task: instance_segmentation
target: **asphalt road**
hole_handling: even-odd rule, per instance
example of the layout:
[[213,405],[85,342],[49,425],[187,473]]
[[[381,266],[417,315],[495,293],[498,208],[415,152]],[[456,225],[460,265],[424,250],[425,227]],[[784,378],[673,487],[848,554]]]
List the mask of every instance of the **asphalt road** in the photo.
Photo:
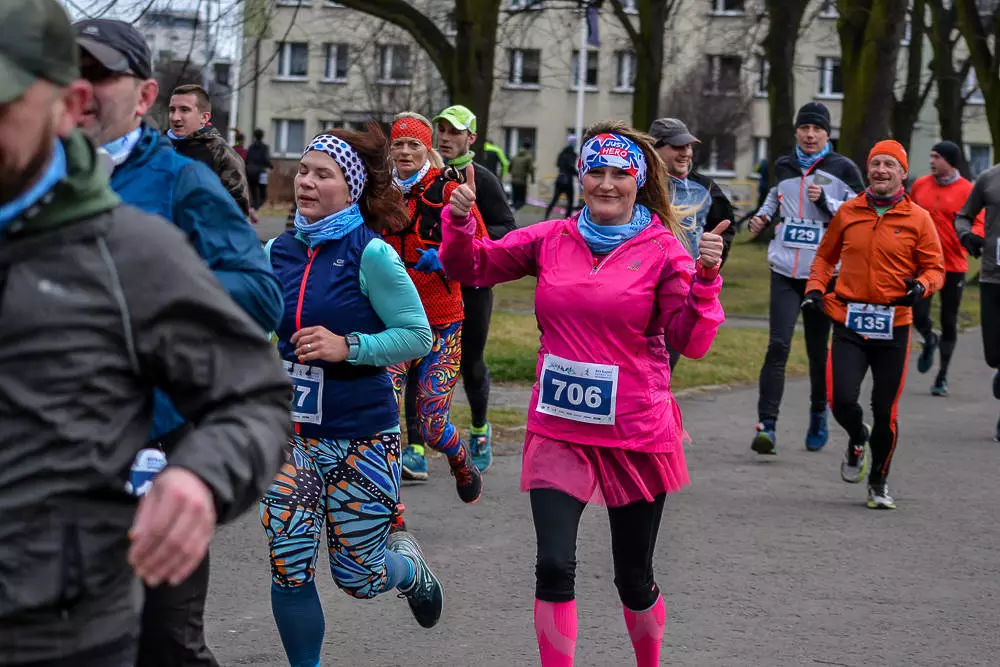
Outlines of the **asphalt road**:
[[[991,372],[982,363],[979,333],[962,334],[952,366],[950,398],[934,398],[928,392],[932,377],[911,372],[900,410],[901,435],[889,483],[900,509],[892,513],[866,510],[864,487],[841,483],[837,469],[846,438],[835,425],[831,443],[821,453],[808,453],[802,445],[807,415],[807,386],[802,379],[788,383],[776,458],[759,458],[748,449],[757,410],[755,388],[683,398],[680,402],[694,444],[687,450],[692,487],[669,498],[656,555],[657,580],[664,593],[669,617],[662,664],[693,666],[912,665],[995,665],[1000,663],[1000,533],[997,529],[1000,487],[996,479],[1000,448],[992,439],[999,406],[990,393]],[[486,480],[484,498],[473,507],[460,504],[443,460],[433,460],[430,482],[404,488],[409,523],[446,588],[446,613],[436,629],[424,631],[414,622],[404,601],[389,593],[373,601],[355,601],[336,589],[321,558],[318,580],[327,620],[323,666],[511,667],[537,665],[532,622],[534,537],[526,495],[518,492],[518,443],[507,443]],[[206,619],[210,643],[223,665],[287,665],[270,612],[267,548],[255,514],[220,530],[212,551],[212,585]],[[635,664],[612,581],[609,537],[604,510],[595,506],[586,512],[580,532],[577,583],[580,634],[576,665],[587,667]]]

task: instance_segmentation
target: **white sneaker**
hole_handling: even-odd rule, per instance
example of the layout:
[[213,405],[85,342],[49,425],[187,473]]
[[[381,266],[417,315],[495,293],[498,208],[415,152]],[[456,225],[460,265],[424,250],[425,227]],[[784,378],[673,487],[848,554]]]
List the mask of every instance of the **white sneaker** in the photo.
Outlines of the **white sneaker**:
[[860,483],[865,477],[870,466],[870,452],[867,444],[870,437],[870,428],[865,424],[865,439],[861,444],[849,443],[843,457],[840,469],[841,478],[845,482],[855,484]]
[[868,486],[868,494],[867,507],[870,509],[896,509],[896,505],[894,500],[889,494],[886,482],[881,484]]

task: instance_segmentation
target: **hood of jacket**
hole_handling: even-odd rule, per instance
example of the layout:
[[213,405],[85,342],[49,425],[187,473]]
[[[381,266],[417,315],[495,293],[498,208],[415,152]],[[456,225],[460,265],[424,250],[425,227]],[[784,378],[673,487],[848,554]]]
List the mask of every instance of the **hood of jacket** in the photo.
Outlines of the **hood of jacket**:
[[68,139],[61,140],[66,153],[67,165],[67,177],[56,185],[51,192],[44,196],[39,204],[32,207],[7,227],[7,238],[14,238],[37,234],[90,218],[98,214],[112,209],[120,204],[120,199],[111,189],[108,178],[108,167],[102,163],[96,149],[80,130],[75,130]]

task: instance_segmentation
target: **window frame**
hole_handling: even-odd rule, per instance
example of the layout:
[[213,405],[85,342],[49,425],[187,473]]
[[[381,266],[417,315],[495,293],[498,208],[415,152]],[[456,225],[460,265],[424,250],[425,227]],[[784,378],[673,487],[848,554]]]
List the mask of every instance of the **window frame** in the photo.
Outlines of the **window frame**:
[[[511,48],[508,51],[508,70],[507,79],[504,85],[505,88],[526,90],[539,90],[541,87],[541,62],[541,49]],[[530,53],[537,55],[538,63],[538,82],[524,83],[524,56]]]
[[[380,85],[411,85],[413,78],[413,51],[408,44],[394,43],[377,45],[377,72],[376,83]],[[392,76],[397,51],[404,48],[407,55],[406,62],[407,77],[398,79]],[[387,61],[382,58],[384,53],[390,56]],[[388,70],[389,77],[385,76]]]
[[526,130],[530,131],[530,135],[532,142],[532,157],[537,160],[538,143],[537,139],[538,135],[538,127],[516,126],[503,126],[504,134],[504,149],[507,155],[512,157],[519,152],[522,142],[525,137],[522,132]]
[[[303,82],[309,80],[309,42],[278,42],[279,53],[276,62],[277,73],[275,77],[275,81]],[[291,74],[287,72],[291,69],[293,57],[293,46],[305,46],[305,74]],[[286,65],[283,69],[282,65]]]
[[[706,56],[709,60],[709,80],[711,87],[703,92],[709,96],[737,96],[741,93],[742,79],[743,59],[741,56],[733,54],[707,54]],[[737,75],[735,81],[735,88],[731,90],[724,90],[719,86],[722,82],[723,64],[724,60],[731,62],[735,61]]]
[[[725,134],[706,136],[697,150],[696,156],[704,155],[703,151],[708,150],[706,162],[701,162],[696,159],[694,168],[700,173],[713,178],[736,178],[736,165],[739,154],[738,137],[734,134]],[[719,159],[718,140],[722,137],[726,137],[732,140],[732,169],[720,168],[718,163]]]
[[[844,97],[843,89],[838,92],[832,90],[834,78],[834,62],[838,68],[841,64],[841,58],[833,56],[818,56],[819,63],[817,69],[819,74],[817,82],[817,88],[813,99],[826,100],[842,100]],[[841,71],[841,88],[843,88],[843,75]]]
[[[711,1],[710,16],[746,16],[746,0],[710,0]],[[736,1],[740,3],[740,9],[725,9],[726,2]]]
[[770,65],[768,59],[762,54],[756,56],[756,65],[754,93],[755,98],[767,99],[769,95],[768,87],[769,79]]
[[[631,50],[619,50],[615,52],[615,81],[611,92],[622,93],[634,93],[635,89],[637,58],[636,53]],[[623,69],[627,69],[628,77],[623,78]],[[627,63],[628,67],[622,67]]]
[[[586,55],[586,75],[587,81],[585,81],[584,92],[599,92],[600,88],[600,54],[598,50],[589,48],[585,51]],[[579,89],[578,80],[578,73],[580,48],[572,50],[572,57],[570,71],[570,90],[575,92]],[[594,84],[589,82],[591,70],[595,74],[594,79]]]
[[[305,119],[273,118],[272,120],[274,135],[274,156],[281,158],[298,158],[305,147],[306,139]],[[288,151],[288,132],[291,123],[297,123],[301,124],[302,130],[302,140],[303,146],[296,151]]]
[[[343,42],[328,42],[324,44],[324,66],[323,77],[320,82],[327,83],[347,83],[350,66],[350,45]],[[342,48],[344,52],[345,66],[343,76],[336,76],[336,71],[334,71],[334,76],[330,76],[331,68],[331,49],[337,49],[337,56],[332,59],[335,68],[339,61],[339,53]]]

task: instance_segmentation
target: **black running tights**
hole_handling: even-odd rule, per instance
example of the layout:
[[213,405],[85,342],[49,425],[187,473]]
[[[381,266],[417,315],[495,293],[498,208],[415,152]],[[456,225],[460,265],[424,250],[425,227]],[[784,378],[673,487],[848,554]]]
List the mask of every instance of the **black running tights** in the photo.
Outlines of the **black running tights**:
[[[951,361],[957,340],[958,328],[958,315],[965,283],[965,274],[961,272],[947,272],[944,285],[940,292],[941,305],[940,310],[941,325],[940,360],[939,377],[945,378]],[[931,315],[931,303],[933,294],[917,303],[913,308],[913,320],[914,326],[921,334],[926,342],[933,329],[933,321]]]

